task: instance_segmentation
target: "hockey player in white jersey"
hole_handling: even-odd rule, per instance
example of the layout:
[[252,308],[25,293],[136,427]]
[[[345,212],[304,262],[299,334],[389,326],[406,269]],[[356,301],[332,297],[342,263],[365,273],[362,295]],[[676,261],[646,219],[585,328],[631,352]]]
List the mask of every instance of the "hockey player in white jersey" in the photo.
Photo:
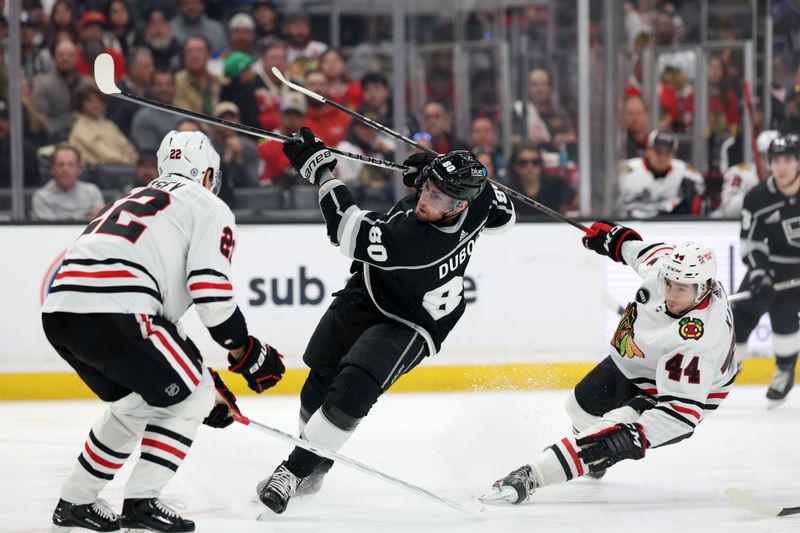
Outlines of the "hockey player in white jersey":
[[497,481],[484,499],[490,501],[505,501],[516,504],[527,500],[536,489],[584,476],[600,478],[609,467],[624,459],[642,459],[648,449],[673,444],[691,436],[697,425],[727,397],[736,375],[735,348],[731,310],[724,289],[716,280],[716,262],[713,250],[691,242],[674,248],[662,243],[645,243],[634,230],[607,222],[596,222],[582,240],[586,247],[631,267],[643,278],[634,300],[627,307],[611,341],[612,353],[582,379],[568,399],[566,407],[572,422],[574,436],[568,436],[544,450],[530,462]]
[[[710,214],[711,218],[738,218],[741,214],[744,196],[761,181],[767,177],[769,165],[768,158],[768,150],[771,142],[780,135],[777,130],[767,130],[760,133],[757,138],[757,146],[760,168],[764,170],[764,175],[759,177],[755,163],[739,163],[724,169],[720,206]],[[727,148],[723,146],[723,152]]]
[[629,159],[622,163],[619,178],[619,211],[622,216],[634,218],[650,218],[661,215],[676,214],[701,214],[704,208],[702,198],[705,191],[705,182],[697,170],[683,161],[675,158],[678,147],[677,137],[669,133],[653,130],[649,135],[644,157]]
[[[242,374],[251,389],[259,393],[277,383],[284,370],[280,354],[248,333],[246,322],[234,299],[230,275],[236,232],[233,214],[216,195],[220,184],[219,157],[204,133],[171,131],[164,139],[157,154],[160,177],[111,204],[92,221],[68,249],[43,306],[43,328],[50,343],[96,395],[109,404],[106,412],[94,423],[70,476],[65,481],[53,516],[54,530],[65,531],[77,527],[98,531],[114,531],[125,528],[175,532],[194,531],[194,523],[181,517],[158,498],[185,458],[201,422],[220,428],[232,422],[228,406],[215,405],[215,387],[230,400],[231,396],[217,374],[204,367],[197,347],[183,332],[179,320],[192,303],[214,340],[229,351],[230,370]],[[97,496],[119,470],[139,443],[142,451],[125,486],[121,517]]]

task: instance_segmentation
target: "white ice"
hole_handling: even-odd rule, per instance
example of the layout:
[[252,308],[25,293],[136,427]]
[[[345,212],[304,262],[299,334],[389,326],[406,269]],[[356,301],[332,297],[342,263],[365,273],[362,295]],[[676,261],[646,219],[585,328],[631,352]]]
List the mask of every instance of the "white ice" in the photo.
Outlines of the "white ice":
[[[689,441],[649,452],[643,461],[626,461],[613,468],[602,481],[582,479],[541,490],[525,505],[490,506],[486,520],[475,519],[339,465],[332,470],[321,493],[309,498],[292,500],[286,512],[263,521],[255,520],[264,509],[255,498],[255,486],[290,452],[290,446],[254,429],[237,425],[222,431],[203,427],[183,467],[163,495],[184,501],[183,515],[196,521],[200,532],[466,532],[606,532],[776,532],[800,530],[800,515],[778,518],[764,518],[733,506],[724,497],[725,488],[735,487],[749,491],[763,501],[782,506],[800,506],[798,448],[800,441],[800,394],[796,391],[782,407],[772,411],[765,410],[764,387],[737,387],[716,414],[704,421]],[[538,451],[569,433],[569,424],[562,406],[568,390],[536,392],[389,394],[381,399],[341,453],[449,498],[464,501],[488,489],[492,481],[524,463]],[[58,402],[0,402],[0,531],[22,533],[47,530],[61,484],[73,465],[94,419],[104,410],[98,401],[62,401]],[[254,419],[281,429],[296,431],[297,397],[267,396],[242,398],[241,409]],[[131,468],[128,463],[101,495],[119,510],[123,486]]]

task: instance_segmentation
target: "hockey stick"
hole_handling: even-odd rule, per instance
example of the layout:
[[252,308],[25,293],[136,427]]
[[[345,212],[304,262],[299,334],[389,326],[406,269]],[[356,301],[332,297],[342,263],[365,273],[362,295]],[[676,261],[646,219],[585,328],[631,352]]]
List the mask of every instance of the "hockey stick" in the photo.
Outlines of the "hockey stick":
[[343,464],[370,476],[374,477],[435,502],[478,518],[484,518],[488,515],[485,508],[475,497],[470,504],[463,504],[435,494],[427,490],[384,473],[358,461],[329,450],[315,446],[309,442],[295,437],[287,433],[251,419],[237,412],[235,408],[231,407],[230,411],[235,421],[278,438],[283,441],[300,447],[321,457]]
[[757,142],[755,120],[752,95],[749,83],[746,79],[743,83],[743,92],[745,100],[746,108],[749,118],[751,138],[751,147],[754,157],[754,162],[759,180],[762,175],[761,161],[760,160],[757,148]]
[[[796,278],[780,282],[774,285],[774,291],[779,292],[791,289],[800,286],[800,278]],[[728,299],[731,303],[750,298],[752,292],[748,290],[730,295]]]
[[793,514],[800,514],[800,507],[789,507],[781,508],[763,504],[745,492],[734,488],[730,488],[725,491],[726,497],[733,503],[738,506],[759,514],[776,517],[792,515]]
[[[180,108],[164,103],[123,92],[116,84],[114,80],[114,66],[113,59],[109,54],[103,53],[95,58],[94,69],[95,82],[100,91],[107,95],[155,109],[167,112],[212,125],[223,126],[244,134],[285,143],[292,140],[291,137],[246,125]],[[328,147],[330,151],[342,157],[379,167],[397,171],[403,171],[408,170],[406,166],[392,162],[339,150]]]
[[[330,100],[300,85],[287,80],[277,68],[273,66],[272,71],[273,75],[290,88],[318,101],[329,105],[347,114],[362,123],[380,131],[389,136],[401,141],[415,149],[435,155],[440,155],[434,150],[427,148],[396,131],[346,107]],[[588,232],[588,228],[579,222],[566,216],[493,179],[487,178],[491,183],[505,192],[510,196],[560,221],[565,222],[584,232]]]

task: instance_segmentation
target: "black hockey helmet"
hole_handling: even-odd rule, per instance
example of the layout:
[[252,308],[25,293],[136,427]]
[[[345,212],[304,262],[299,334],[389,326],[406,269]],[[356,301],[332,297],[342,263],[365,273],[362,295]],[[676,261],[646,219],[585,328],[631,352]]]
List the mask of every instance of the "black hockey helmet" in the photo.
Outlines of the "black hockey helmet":
[[768,150],[768,160],[771,162],[773,158],[779,155],[794,155],[794,157],[800,160],[800,137],[794,134],[788,134],[781,137],[775,138],[770,144]]
[[415,185],[417,189],[421,189],[429,178],[442,192],[455,199],[470,202],[480,194],[487,182],[487,169],[467,150],[457,150],[438,156],[425,166],[417,178]]

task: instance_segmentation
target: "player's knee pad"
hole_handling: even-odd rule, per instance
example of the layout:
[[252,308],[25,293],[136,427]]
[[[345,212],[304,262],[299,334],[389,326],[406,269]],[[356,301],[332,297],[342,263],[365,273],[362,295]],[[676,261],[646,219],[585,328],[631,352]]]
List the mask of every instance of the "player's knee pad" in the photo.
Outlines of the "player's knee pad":
[[308,417],[321,406],[327,396],[328,390],[336,375],[336,370],[327,367],[316,369],[311,369],[304,383],[300,394],[301,404],[308,413]]
[[360,419],[367,415],[372,406],[377,400],[381,393],[380,383],[370,374],[359,366],[353,365],[347,365],[338,374],[329,388],[325,404],[334,406],[351,418]]
[[600,420],[600,417],[588,413],[579,403],[573,390],[568,396],[565,407],[566,407],[566,411],[572,422],[573,428],[578,432],[584,431]]
[[772,339],[773,349],[776,357],[785,357],[797,354],[798,350],[798,332],[796,332],[785,334],[773,332]]

